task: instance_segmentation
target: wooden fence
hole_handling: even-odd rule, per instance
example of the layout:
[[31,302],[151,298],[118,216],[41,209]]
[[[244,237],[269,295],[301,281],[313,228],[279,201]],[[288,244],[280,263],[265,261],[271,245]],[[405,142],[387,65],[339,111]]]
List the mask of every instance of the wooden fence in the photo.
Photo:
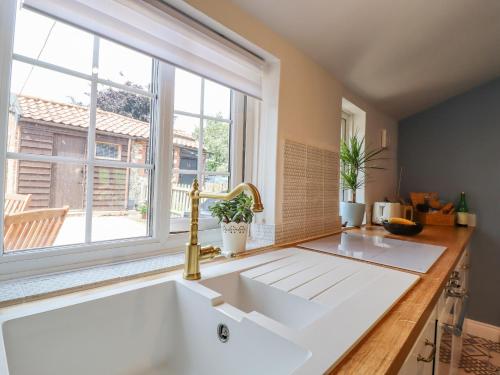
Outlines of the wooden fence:
[[[190,206],[189,193],[192,187],[188,184],[172,184],[171,205],[170,209],[172,217],[184,217],[186,212],[190,211]],[[215,183],[205,183],[204,187],[204,191],[217,192],[223,192],[227,191],[227,187],[225,184]],[[203,204],[205,200],[201,200],[201,204]]]
[[190,205],[189,196],[189,192],[191,189],[190,185],[186,184],[173,184],[172,186],[171,201],[171,205],[170,209],[172,217],[183,217],[185,212],[189,209]]

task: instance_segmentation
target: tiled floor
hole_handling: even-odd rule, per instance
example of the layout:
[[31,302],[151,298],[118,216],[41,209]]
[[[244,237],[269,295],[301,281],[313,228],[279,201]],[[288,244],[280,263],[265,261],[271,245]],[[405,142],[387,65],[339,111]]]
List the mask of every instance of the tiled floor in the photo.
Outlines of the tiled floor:
[[[462,354],[461,356],[458,375],[500,375],[500,342],[493,341],[480,337],[469,334],[465,334],[463,340]],[[439,356],[441,364],[446,365],[450,360],[450,347],[451,337],[448,338],[443,335],[443,339]]]
[[492,375],[500,375],[500,342],[495,342],[476,336],[466,334],[464,338],[461,361],[460,362],[461,374]]

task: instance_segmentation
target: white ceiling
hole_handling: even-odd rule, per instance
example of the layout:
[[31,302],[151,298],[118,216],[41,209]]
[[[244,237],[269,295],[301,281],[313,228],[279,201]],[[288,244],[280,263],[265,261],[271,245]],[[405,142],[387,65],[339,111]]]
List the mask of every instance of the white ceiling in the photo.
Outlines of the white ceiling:
[[353,92],[369,100],[384,112],[398,119],[408,116],[496,77],[500,76],[500,0],[232,0],[239,6],[285,37],[326,68]]

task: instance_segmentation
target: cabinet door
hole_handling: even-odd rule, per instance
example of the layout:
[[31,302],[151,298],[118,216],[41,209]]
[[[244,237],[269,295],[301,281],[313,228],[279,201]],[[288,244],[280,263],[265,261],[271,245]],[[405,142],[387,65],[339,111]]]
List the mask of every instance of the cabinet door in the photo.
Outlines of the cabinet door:
[[435,375],[453,375],[458,374],[460,361],[462,352],[462,335],[454,332],[444,327],[462,327],[464,314],[467,308],[467,303],[466,299],[458,298],[447,298],[447,308],[439,317],[437,327],[437,353],[435,363]]
[[464,293],[469,291],[469,280],[470,258],[470,251],[468,246],[465,250],[463,255],[457,267],[458,272],[459,270],[460,276],[461,289]]
[[398,375],[432,375],[433,373],[434,360],[436,349],[435,340],[436,318],[436,310],[433,310],[429,319],[426,323],[411,351],[401,368]]

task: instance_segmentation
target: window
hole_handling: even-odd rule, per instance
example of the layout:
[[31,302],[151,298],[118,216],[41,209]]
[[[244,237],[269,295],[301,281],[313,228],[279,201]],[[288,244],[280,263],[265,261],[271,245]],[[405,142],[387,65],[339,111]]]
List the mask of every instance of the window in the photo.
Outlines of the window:
[[[9,273],[8,263],[33,274],[33,262],[22,263],[26,259],[42,260],[39,269],[83,262],[100,262],[167,251],[178,251],[186,242],[190,212],[189,191],[194,178],[199,178],[201,189],[223,193],[242,180],[244,165],[250,176],[252,161],[244,155],[245,146],[253,143],[253,127],[245,123],[247,103],[253,116],[258,113],[256,101],[235,90],[108,39],[101,32],[91,33],[61,20],[48,15],[50,7],[39,13],[31,8],[9,8],[13,0],[1,4],[0,21],[16,20],[7,33],[0,35],[0,47],[4,56],[12,56],[11,70],[1,72],[11,76],[10,85],[0,81],[0,103],[8,101],[8,124],[0,128],[0,136],[7,139],[7,147],[0,152],[3,174],[5,216],[0,218],[0,228],[5,227],[4,241],[0,243],[0,270]],[[216,222],[209,214],[209,201],[201,201],[200,230],[204,230],[202,241],[216,241],[221,237]],[[69,11],[72,2],[67,1],[59,10]],[[19,226],[17,217],[22,217],[23,227]],[[253,93],[258,92],[256,78]],[[7,42],[13,36],[13,46]]]
[[96,142],[96,157],[102,159],[121,160],[121,145],[101,142]]
[[[31,224],[34,228],[25,234],[26,240],[5,247],[5,251],[13,252],[36,247],[46,247],[151,236],[149,210],[155,160],[150,152],[151,135],[155,129],[151,114],[155,104],[153,86],[155,61],[150,57],[30,10],[20,9],[17,14],[11,78],[7,157],[6,199],[14,196],[30,198],[25,208],[27,221],[30,212],[37,210],[42,217],[57,209],[68,209],[67,214],[59,219],[62,226],[37,232],[37,223]],[[12,231],[19,230],[14,225],[6,230]]]
[[[352,103],[343,97],[342,100],[341,133],[341,140],[347,140],[354,135],[361,139],[364,139],[366,126],[366,112],[361,108]],[[340,199],[344,201],[348,201],[352,199],[352,192],[347,189],[339,189]],[[356,190],[356,201],[360,203],[364,202],[364,188],[362,187]]]

